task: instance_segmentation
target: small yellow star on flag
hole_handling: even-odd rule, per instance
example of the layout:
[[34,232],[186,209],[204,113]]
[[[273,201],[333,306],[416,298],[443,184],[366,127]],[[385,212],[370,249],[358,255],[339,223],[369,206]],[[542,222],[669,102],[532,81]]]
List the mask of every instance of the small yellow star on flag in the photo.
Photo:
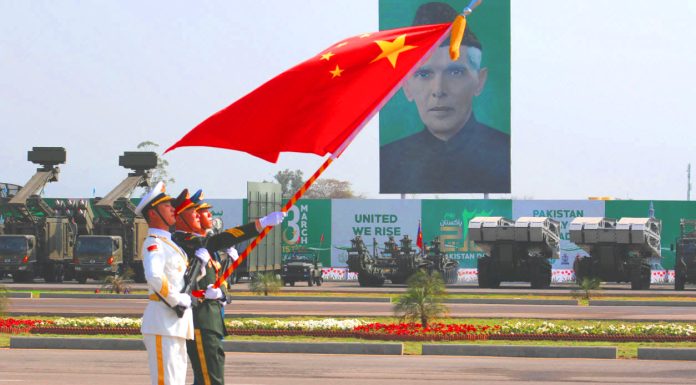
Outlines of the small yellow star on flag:
[[380,40],[375,41],[382,51],[379,56],[369,63],[372,63],[381,59],[387,58],[394,68],[396,67],[396,62],[400,53],[416,48],[418,46],[405,45],[405,40],[406,34],[396,37],[393,42]]
[[331,71],[328,71],[332,74],[332,78],[338,77],[342,76],[341,75],[344,70],[339,68],[339,67],[340,66],[336,65],[335,69]]
[[331,57],[336,55],[331,52],[327,52],[326,54],[321,55],[321,59],[319,60],[326,60],[328,61]]

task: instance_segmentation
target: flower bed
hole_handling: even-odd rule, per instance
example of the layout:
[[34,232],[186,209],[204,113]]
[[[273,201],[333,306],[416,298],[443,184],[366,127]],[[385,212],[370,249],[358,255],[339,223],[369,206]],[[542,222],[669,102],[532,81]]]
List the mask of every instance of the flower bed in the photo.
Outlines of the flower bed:
[[420,323],[402,323],[394,324],[373,323],[359,326],[353,329],[360,338],[375,339],[393,339],[418,341],[429,340],[485,340],[491,332],[496,331],[499,326],[476,326],[468,324],[451,324],[433,323],[424,329]]
[[[356,338],[374,340],[419,341],[504,340],[555,340],[580,341],[647,342],[680,342],[685,341],[696,342],[696,325],[685,323],[634,323],[622,324],[595,322],[579,326],[547,322],[505,322],[501,325],[479,325],[431,323],[426,329],[417,323],[370,323],[357,319],[324,319],[318,320],[287,321],[283,320],[264,321],[252,320],[227,320],[225,324],[230,335],[289,336],[300,336],[336,338]],[[100,318],[57,318],[53,320],[0,318],[0,333],[16,334],[20,333],[90,335],[101,334],[124,335],[140,335],[141,320],[133,318],[102,317]]]
[[13,334],[27,333],[38,325],[50,323],[50,321],[36,320],[28,320],[9,318],[0,318],[0,333]]

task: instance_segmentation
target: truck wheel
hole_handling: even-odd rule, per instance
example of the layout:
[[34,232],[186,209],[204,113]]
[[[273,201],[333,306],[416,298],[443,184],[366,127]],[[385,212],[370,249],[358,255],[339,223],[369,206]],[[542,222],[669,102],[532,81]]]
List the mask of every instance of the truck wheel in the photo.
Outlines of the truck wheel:
[[498,282],[497,286],[494,283],[494,279],[490,271],[490,257],[485,256],[478,259],[477,265],[478,271],[478,284],[479,288],[495,288],[501,284]]
[[550,287],[551,279],[551,264],[547,261],[540,261],[532,265],[531,274],[530,280],[531,288],[536,289],[544,289]]
[[55,282],[60,283],[64,281],[65,274],[65,270],[63,265],[61,263],[60,265],[56,265],[54,270],[55,274],[54,273]]
[[317,286],[321,286],[323,282],[323,278],[319,277],[320,278],[317,278],[315,283],[316,283]]
[[308,286],[311,287],[313,286],[313,278],[310,277],[308,281]]
[[631,282],[631,290],[645,290],[649,289],[650,285],[650,269],[648,266],[640,265],[633,265],[630,272]]
[[143,266],[139,264],[133,267],[133,269],[135,274],[134,279],[135,283],[144,283],[146,282],[146,278],[145,278]]
[[685,276],[682,274],[675,274],[675,290],[680,291],[684,290],[685,288]]
[[294,281],[290,281],[289,283],[291,287],[294,287],[295,286],[295,282]]
[[76,277],[77,282],[81,284],[85,284],[87,279],[87,276],[84,274],[78,274]]

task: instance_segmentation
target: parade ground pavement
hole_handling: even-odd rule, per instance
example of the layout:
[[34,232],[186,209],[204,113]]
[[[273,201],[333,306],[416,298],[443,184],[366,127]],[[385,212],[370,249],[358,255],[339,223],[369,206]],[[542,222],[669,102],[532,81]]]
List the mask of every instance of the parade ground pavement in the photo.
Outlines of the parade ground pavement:
[[[483,384],[584,384],[696,384],[696,367],[693,362],[595,359],[558,359],[438,356],[393,356],[293,354],[227,353],[225,369],[226,384],[284,385],[292,384],[313,385],[391,385],[476,383]],[[31,350],[15,349],[0,349],[0,385],[9,384],[61,385],[84,384],[116,385],[149,383],[146,352],[141,351]],[[186,384],[192,383],[190,367]]]

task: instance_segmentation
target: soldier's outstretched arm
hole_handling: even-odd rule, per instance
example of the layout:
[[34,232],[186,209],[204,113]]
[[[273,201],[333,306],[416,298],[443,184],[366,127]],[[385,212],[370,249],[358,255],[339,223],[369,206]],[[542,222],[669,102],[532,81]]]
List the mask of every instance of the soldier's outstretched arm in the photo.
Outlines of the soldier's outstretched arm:
[[268,226],[275,226],[281,224],[287,213],[279,212],[273,212],[257,220],[238,227],[227,229],[220,233],[209,237],[206,246],[208,250],[213,252],[220,250],[224,250],[239,243],[253,238],[260,234],[263,229]]

